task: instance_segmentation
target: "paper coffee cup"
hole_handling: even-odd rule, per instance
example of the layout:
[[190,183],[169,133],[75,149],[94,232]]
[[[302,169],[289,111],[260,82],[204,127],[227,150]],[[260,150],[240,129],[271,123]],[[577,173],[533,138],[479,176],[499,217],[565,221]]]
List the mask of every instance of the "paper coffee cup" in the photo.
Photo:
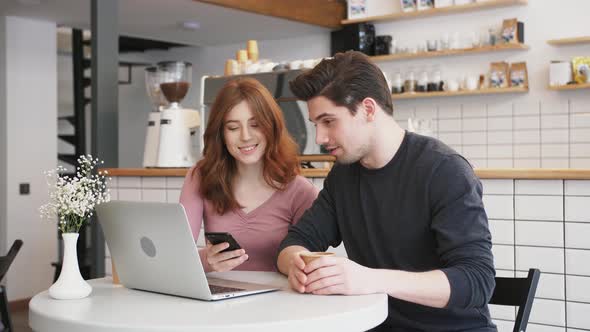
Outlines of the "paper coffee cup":
[[335,254],[331,252],[308,252],[304,251],[299,253],[300,257],[302,258],[306,265],[313,261],[314,260],[321,257],[332,256]]

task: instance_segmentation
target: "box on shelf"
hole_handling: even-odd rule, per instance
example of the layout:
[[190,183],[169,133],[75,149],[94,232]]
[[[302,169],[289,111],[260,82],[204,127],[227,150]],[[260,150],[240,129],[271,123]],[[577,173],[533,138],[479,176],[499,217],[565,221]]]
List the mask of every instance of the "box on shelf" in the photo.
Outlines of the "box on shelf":
[[368,16],[368,12],[367,3],[370,0],[347,0],[347,18],[350,19],[355,19],[364,18]]
[[436,0],[434,3],[435,8],[441,8],[453,6],[454,4],[453,0]]

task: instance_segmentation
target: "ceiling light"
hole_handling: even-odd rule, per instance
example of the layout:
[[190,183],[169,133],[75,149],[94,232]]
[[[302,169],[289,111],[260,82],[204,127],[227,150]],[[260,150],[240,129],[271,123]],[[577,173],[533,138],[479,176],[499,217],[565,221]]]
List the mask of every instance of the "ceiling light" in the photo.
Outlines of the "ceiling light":
[[187,30],[196,30],[200,28],[200,23],[196,21],[182,21],[184,22],[180,22],[179,25],[182,29]]
[[43,0],[17,0],[18,3],[22,5],[26,5],[29,6],[34,5],[38,5],[42,4]]

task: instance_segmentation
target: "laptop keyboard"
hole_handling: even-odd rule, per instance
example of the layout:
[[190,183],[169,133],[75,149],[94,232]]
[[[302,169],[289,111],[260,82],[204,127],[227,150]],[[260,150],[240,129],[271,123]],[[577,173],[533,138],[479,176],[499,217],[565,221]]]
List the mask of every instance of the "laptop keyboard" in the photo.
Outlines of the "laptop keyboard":
[[246,289],[228,287],[212,285],[209,285],[210,290],[212,294],[227,293],[242,291],[243,291]]

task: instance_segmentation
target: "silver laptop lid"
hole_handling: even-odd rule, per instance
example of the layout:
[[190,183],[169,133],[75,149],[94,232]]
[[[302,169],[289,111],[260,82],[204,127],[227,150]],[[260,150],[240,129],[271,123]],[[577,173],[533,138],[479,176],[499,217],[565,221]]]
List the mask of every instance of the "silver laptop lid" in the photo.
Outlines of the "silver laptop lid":
[[104,232],[105,238],[122,284],[126,287],[193,298],[208,300],[212,297],[184,209],[181,204],[142,202],[113,201],[97,206],[97,215]]

